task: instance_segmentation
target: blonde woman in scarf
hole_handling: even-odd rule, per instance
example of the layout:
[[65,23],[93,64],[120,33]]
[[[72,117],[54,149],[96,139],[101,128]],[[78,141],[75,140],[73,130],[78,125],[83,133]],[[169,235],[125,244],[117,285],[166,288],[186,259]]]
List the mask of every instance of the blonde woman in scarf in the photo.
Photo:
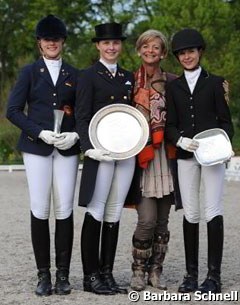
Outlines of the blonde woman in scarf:
[[145,274],[148,273],[148,278],[147,283],[156,288],[163,289],[167,289],[166,285],[161,275],[166,252],[167,252],[170,233],[168,229],[168,224],[170,209],[176,198],[176,189],[174,186],[177,182],[172,174],[171,168],[172,157],[174,157],[174,150],[167,146],[164,140],[164,133],[166,116],[165,85],[177,76],[163,71],[160,65],[161,60],[165,58],[168,50],[166,37],[159,31],[150,29],[140,35],[136,43],[136,49],[142,62],[141,66],[135,73],[135,86],[134,99],[135,107],[143,113],[149,123],[150,135],[148,143],[138,156],[138,163],[141,173],[140,183],[141,193],[141,201],[136,207],[138,215],[138,222],[133,237],[133,248],[132,253],[133,257],[132,270],[131,288],[138,291],[144,290],[146,285],[145,278]]

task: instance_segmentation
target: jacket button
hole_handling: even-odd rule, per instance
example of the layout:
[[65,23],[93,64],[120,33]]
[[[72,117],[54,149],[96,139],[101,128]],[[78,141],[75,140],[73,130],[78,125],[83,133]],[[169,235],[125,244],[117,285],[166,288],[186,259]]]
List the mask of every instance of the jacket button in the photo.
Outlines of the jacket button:
[[53,93],[53,96],[56,96],[56,93]]
[[122,98],[126,100],[127,98],[127,96],[125,96]]
[[29,136],[27,136],[28,139],[32,141],[33,141],[33,138]]
[[110,99],[113,100],[114,98],[114,96],[110,96]]
[[53,106],[56,106],[56,103],[54,101]]

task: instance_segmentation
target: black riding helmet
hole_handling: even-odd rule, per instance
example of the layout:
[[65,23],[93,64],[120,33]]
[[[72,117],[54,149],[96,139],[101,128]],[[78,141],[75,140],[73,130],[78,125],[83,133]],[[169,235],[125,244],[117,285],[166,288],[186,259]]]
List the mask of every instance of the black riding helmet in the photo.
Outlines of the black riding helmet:
[[57,17],[53,15],[48,15],[48,16],[41,19],[38,23],[36,27],[36,38],[39,39],[43,38],[46,39],[57,39],[61,38],[66,39],[67,35],[67,32],[66,27],[62,20],[61,20]]
[[172,41],[172,51],[175,56],[179,51],[190,48],[200,48],[204,50],[206,45],[205,46],[205,42],[202,36],[198,31],[194,29],[190,29],[186,28],[186,29],[181,30],[174,35]]

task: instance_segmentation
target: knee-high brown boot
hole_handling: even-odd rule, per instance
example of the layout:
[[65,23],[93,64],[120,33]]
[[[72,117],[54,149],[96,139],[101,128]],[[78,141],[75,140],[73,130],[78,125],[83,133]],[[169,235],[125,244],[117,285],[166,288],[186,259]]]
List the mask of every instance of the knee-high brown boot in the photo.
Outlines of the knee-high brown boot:
[[133,236],[133,240],[132,241],[133,245],[132,254],[133,258],[132,269],[133,272],[131,282],[131,288],[134,290],[139,291],[144,290],[146,286],[145,279],[145,275],[147,267],[148,260],[151,255],[152,251],[152,239],[148,240],[139,240],[134,237],[136,236]]
[[167,250],[168,250],[168,245],[170,234],[169,230],[168,232],[159,234],[154,236],[153,244],[152,249],[152,254],[149,260],[148,267],[148,284],[152,286],[153,287],[166,290],[167,289],[166,284],[162,277],[161,276],[163,268],[163,264]]

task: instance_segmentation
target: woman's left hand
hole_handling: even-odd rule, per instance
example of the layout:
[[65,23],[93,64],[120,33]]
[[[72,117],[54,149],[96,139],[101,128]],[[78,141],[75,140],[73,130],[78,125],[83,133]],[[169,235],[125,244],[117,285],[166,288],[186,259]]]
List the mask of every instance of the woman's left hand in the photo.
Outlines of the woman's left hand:
[[59,139],[54,144],[55,147],[61,150],[66,150],[70,148],[76,143],[79,138],[78,134],[75,132],[65,132],[58,135]]

